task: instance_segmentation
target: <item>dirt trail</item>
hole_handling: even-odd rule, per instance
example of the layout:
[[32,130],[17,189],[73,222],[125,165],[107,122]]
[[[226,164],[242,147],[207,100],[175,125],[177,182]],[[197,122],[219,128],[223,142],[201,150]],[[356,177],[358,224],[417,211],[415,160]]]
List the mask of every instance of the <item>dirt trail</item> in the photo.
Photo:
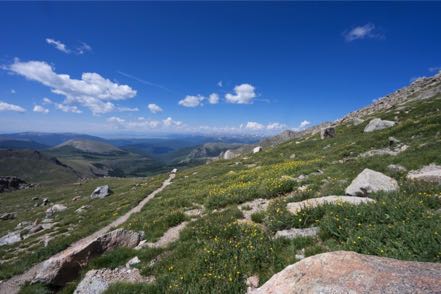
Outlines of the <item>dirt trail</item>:
[[80,250],[88,245],[99,237],[109,232],[110,230],[119,226],[126,222],[133,214],[141,211],[141,209],[159,193],[169,185],[175,177],[175,173],[171,173],[168,179],[163,182],[161,187],[151,193],[136,206],[123,215],[104,227],[90,235],[71,244],[68,248],[37,264],[25,272],[0,283],[0,294],[13,294],[18,293],[22,285],[28,282],[31,282],[44,267],[42,266],[47,260],[57,258],[62,258]]

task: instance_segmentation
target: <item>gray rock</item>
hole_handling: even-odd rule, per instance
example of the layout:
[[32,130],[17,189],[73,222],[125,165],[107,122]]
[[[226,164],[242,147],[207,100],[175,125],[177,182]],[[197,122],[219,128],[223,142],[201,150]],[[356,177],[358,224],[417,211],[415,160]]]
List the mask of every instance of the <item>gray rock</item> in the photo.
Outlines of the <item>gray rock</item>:
[[42,225],[40,224],[36,224],[38,225],[33,225],[33,226],[29,231],[28,233],[31,234],[33,234],[40,231],[44,229]]
[[399,145],[397,144],[401,143],[401,141],[397,139],[396,138],[391,136],[391,137],[388,138],[389,142],[389,146],[392,146],[390,147],[394,146]]
[[356,177],[346,189],[345,192],[347,195],[360,196],[367,196],[372,193],[383,191],[386,192],[391,192],[400,189],[396,180],[381,173],[376,171],[371,170],[366,168]]
[[16,213],[14,212],[12,213],[4,213],[0,215],[0,219],[3,220],[11,220],[16,218]]
[[227,150],[223,153],[222,158],[225,160],[229,160],[234,158],[238,156],[238,154],[236,154],[231,150]]
[[357,117],[355,117],[352,122],[354,126],[357,126],[363,123],[364,121],[364,120]]
[[334,204],[345,203],[353,205],[358,205],[371,202],[375,202],[376,200],[364,197],[348,196],[336,196],[332,195],[323,197],[309,199],[298,202],[292,202],[287,204],[287,208],[290,213],[296,214],[303,209],[308,208],[314,208],[323,205],[330,204]]
[[44,198],[42,202],[42,205],[45,206],[49,204],[49,199],[48,198]]
[[14,231],[7,234],[0,238],[0,246],[13,244],[21,241],[22,239],[20,232],[21,231]]
[[397,164],[391,164],[387,166],[388,170],[392,172],[399,173],[406,172],[407,170],[404,166]]
[[320,135],[321,139],[334,138],[336,134],[336,131],[334,127],[328,127],[321,130]]
[[371,132],[388,128],[393,127],[395,124],[395,122],[386,120],[382,120],[379,118],[375,118],[373,119],[372,119],[366,127],[365,126],[364,132]]
[[16,190],[25,189],[32,187],[32,185],[28,184],[23,180],[17,177],[13,176],[0,176],[0,193],[4,192],[8,192]]
[[54,205],[46,210],[46,217],[48,217],[48,218],[56,214],[57,213],[61,212],[67,209],[67,207],[61,204],[54,204]]
[[91,207],[90,205],[84,205],[75,210],[76,213],[81,214],[85,212],[87,212],[85,211]]
[[126,263],[126,267],[129,268],[133,267],[135,265],[139,264],[141,262],[139,258],[136,256],[135,256]]
[[95,189],[90,196],[91,199],[101,199],[106,197],[110,195],[111,193],[111,191],[108,185],[103,185],[105,186],[100,186]]
[[84,278],[78,285],[73,294],[99,294],[104,293],[109,286],[113,283],[121,282],[128,283],[151,283],[155,281],[155,278],[151,276],[149,277],[143,277],[140,273],[138,269],[131,269],[122,267],[124,268],[109,269],[105,269],[91,270],[87,272]]
[[312,227],[310,228],[302,228],[304,229],[293,228],[285,230],[277,231],[274,237],[276,239],[281,238],[292,239],[300,237],[314,237],[318,235],[319,231],[319,227]]
[[360,158],[364,158],[376,156],[396,156],[402,152],[406,151],[409,147],[406,145],[402,145],[398,147],[392,149],[388,147],[389,148],[378,149],[370,150],[360,154],[359,156]]
[[262,286],[250,292],[256,294],[289,294],[312,293],[344,294],[369,293],[409,294],[414,293],[441,293],[441,264],[424,262],[404,261],[388,258],[360,254],[347,251],[337,251],[317,255],[307,258],[287,267],[272,277]]
[[407,176],[407,179],[428,182],[437,183],[441,183],[441,165],[431,164],[426,166],[425,166],[418,170],[410,171]]

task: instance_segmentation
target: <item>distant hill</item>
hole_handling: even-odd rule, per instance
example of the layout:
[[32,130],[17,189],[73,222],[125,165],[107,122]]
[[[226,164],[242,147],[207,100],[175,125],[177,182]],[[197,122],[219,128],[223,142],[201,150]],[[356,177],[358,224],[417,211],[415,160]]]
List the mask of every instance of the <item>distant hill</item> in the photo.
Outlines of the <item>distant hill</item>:
[[0,139],[0,149],[24,149],[41,150],[49,148],[49,146],[44,144],[39,143],[31,140],[16,140]]
[[73,148],[75,150],[88,153],[102,154],[121,153],[126,153],[123,150],[108,143],[103,142],[94,140],[89,140],[73,139],[65,142],[54,147],[53,149],[64,149],[68,148],[69,149]]
[[0,141],[11,140],[27,141],[31,141],[51,147],[61,144],[66,141],[75,139],[78,140],[91,140],[105,142],[106,140],[102,138],[94,136],[82,134],[70,133],[55,133],[33,132],[20,132],[22,133],[0,134]]
[[74,181],[79,178],[79,174],[72,168],[62,163],[58,159],[47,156],[38,151],[26,150],[0,150],[0,176],[17,176],[29,183],[43,183],[66,182]]

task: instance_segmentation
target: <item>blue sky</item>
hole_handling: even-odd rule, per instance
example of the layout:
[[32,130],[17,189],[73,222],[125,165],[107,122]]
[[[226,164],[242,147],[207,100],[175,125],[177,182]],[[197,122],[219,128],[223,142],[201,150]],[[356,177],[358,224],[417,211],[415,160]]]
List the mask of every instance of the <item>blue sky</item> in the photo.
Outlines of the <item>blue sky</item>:
[[175,3],[171,2],[155,3],[134,2],[130,3],[36,3],[0,3],[0,132],[30,131],[77,132],[96,134],[145,134],[199,132],[210,133],[266,133],[279,132],[286,128],[297,129],[307,125],[335,119],[407,84],[416,77],[435,74],[441,68],[441,21],[441,3],[432,2],[420,3],[349,3],[243,2]]

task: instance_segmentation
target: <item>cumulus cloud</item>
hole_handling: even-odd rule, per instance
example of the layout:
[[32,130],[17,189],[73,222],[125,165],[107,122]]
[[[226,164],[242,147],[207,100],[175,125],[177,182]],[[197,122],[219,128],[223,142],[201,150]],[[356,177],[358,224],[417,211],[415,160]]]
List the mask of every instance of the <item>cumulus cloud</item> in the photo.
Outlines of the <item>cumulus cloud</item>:
[[17,112],[21,112],[21,113],[26,111],[25,109],[17,105],[11,104],[1,101],[0,102],[0,111],[8,111]]
[[167,117],[167,118],[163,120],[163,122],[164,126],[168,127],[175,126],[182,126],[182,122],[180,121],[176,121],[171,118],[172,117]]
[[249,84],[245,83],[237,86],[234,88],[235,94],[228,93],[225,95],[226,101],[230,103],[241,104],[249,104],[253,102],[253,100],[256,96],[255,91],[255,87]]
[[116,109],[115,105],[111,101],[123,100],[131,98],[136,95],[136,91],[127,85],[120,85],[109,80],[96,73],[83,73],[80,79],[74,79],[66,74],[57,74],[51,66],[45,62],[39,61],[20,62],[19,60],[15,60],[15,62],[8,67],[10,71],[22,76],[30,80],[36,81],[50,88],[53,93],[61,95],[65,97],[63,104],[69,105],[78,104],[88,108],[94,114],[100,114],[110,112]]
[[33,111],[36,112],[41,113],[45,113],[45,114],[49,113],[49,109],[42,107],[44,106],[39,105],[35,105],[33,108]]
[[44,98],[43,99],[43,104],[52,104],[53,103],[52,100],[46,97]]
[[107,119],[107,122],[112,124],[116,127],[121,129],[140,130],[147,130],[172,127],[179,127],[183,125],[181,121],[175,121],[170,117],[162,121],[145,119],[144,117],[139,117],[135,120],[126,120],[122,118],[113,116]]
[[54,103],[54,104],[57,109],[67,113],[72,113],[81,114],[82,112],[77,106],[73,106],[64,104]]
[[309,121],[305,120],[300,123],[298,128],[301,129],[305,128],[306,127],[311,124]]
[[151,112],[155,114],[163,111],[163,109],[159,106],[157,104],[151,103],[152,104],[148,104],[148,108],[150,111]]
[[246,129],[257,131],[258,130],[262,130],[266,127],[264,125],[257,122],[247,122],[246,124],[241,126],[242,127]]
[[245,129],[255,131],[273,131],[280,130],[288,127],[284,124],[277,122],[270,123],[266,125],[256,122],[250,121],[252,122],[248,122],[245,124],[240,125],[240,129]]
[[279,130],[283,129],[287,127],[285,124],[280,124],[282,123],[274,122],[276,123],[271,123],[266,126],[266,129],[271,130]]
[[375,25],[371,23],[369,23],[364,25],[355,27],[350,30],[344,32],[343,35],[346,41],[350,42],[361,39],[369,39],[382,38],[384,37],[381,33],[377,32]]
[[187,95],[184,99],[180,100],[178,104],[184,107],[197,107],[201,105],[202,105],[202,101],[204,100],[204,97],[199,95],[195,96],[189,95]]
[[219,102],[219,95],[215,93],[211,93],[213,94],[210,94],[208,98],[208,102],[211,104],[218,104]]
[[53,38],[46,38],[46,42],[50,45],[51,45],[58,50],[68,54],[70,53],[70,51],[65,44],[60,41],[52,39]]

